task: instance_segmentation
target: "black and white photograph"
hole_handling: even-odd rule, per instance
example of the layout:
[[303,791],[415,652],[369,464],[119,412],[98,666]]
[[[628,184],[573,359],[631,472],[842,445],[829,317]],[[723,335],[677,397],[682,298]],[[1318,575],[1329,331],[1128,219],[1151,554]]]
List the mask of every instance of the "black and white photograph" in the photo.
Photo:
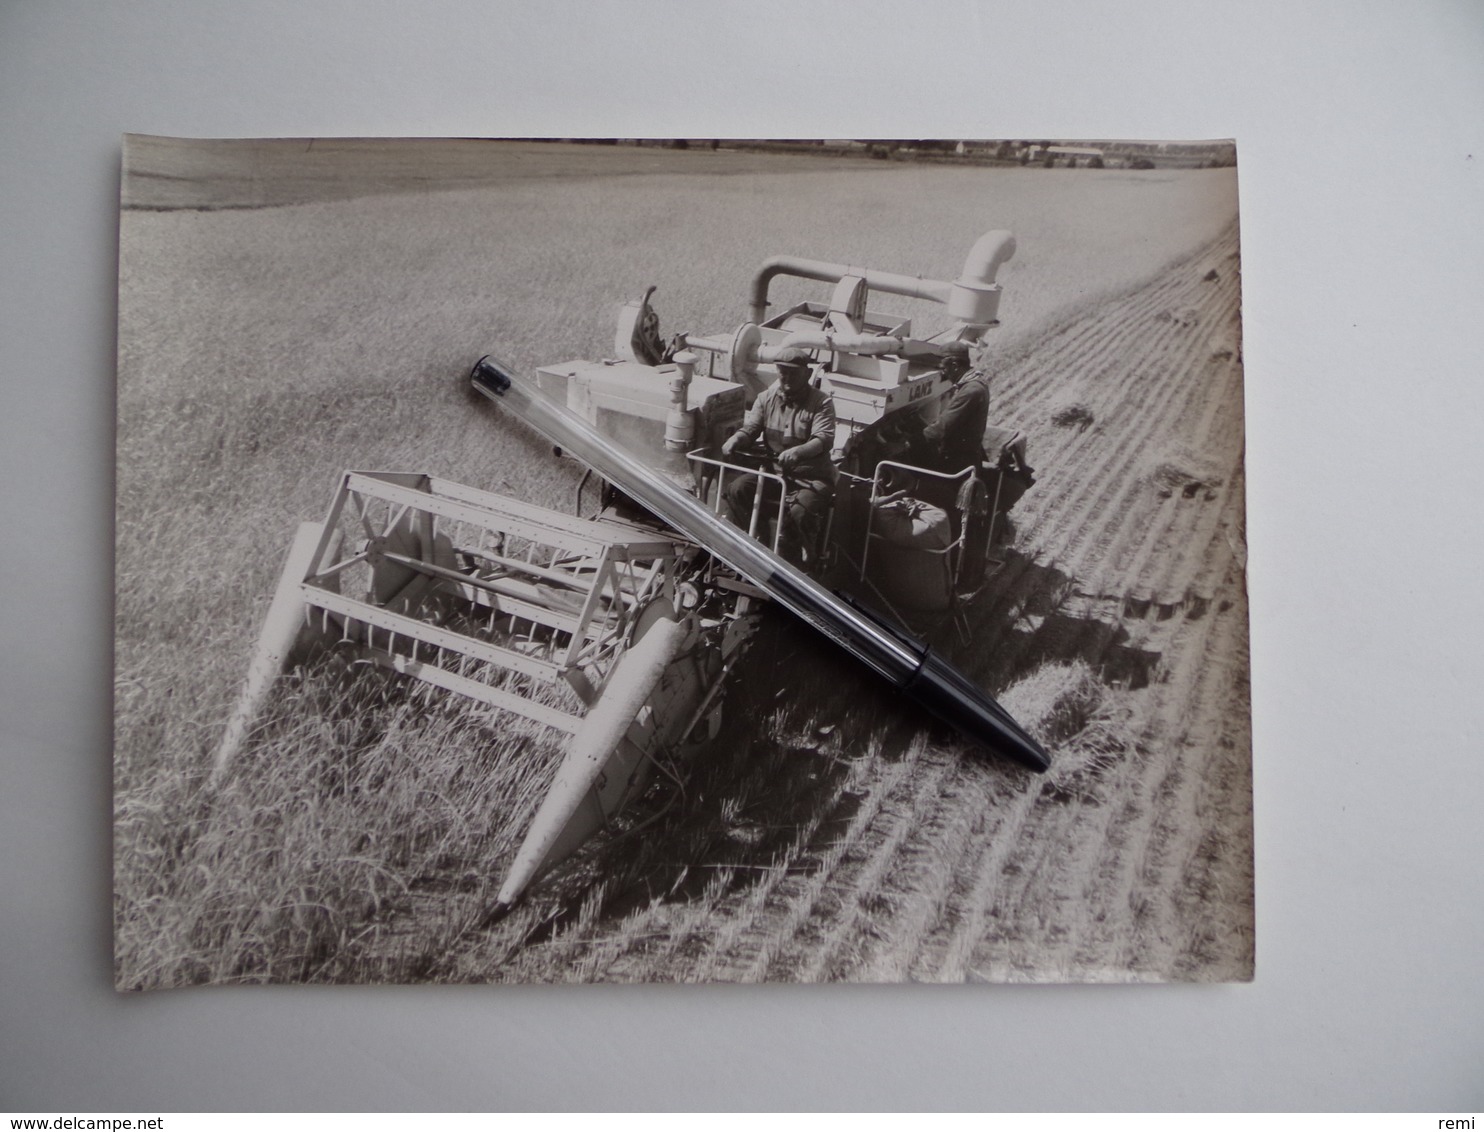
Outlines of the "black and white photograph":
[[1382,5],[956,0],[734,5],[236,0],[229,4],[0,4],[4,568],[0,748],[0,1106],[34,1123],[193,1127],[240,1112],[346,1114],[608,1112],[994,1112],[1065,1123],[1102,1113],[1369,1112],[1415,1128],[1477,1124],[1484,924],[1481,621],[1476,296],[1484,292],[1482,12],[1458,0]]
[[[115,668],[114,979],[126,991],[221,983],[1249,981],[1255,957],[1237,148],[1229,141],[961,140],[193,140],[126,137],[120,208]],[[990,730],[977,733],[828,622],[834,616],[974,698]]]

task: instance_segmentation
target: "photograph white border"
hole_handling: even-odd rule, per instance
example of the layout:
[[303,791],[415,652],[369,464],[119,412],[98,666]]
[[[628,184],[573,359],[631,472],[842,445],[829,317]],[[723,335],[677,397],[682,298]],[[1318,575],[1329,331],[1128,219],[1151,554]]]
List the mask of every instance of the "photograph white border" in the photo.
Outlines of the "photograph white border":
[[[1484,225],[1479,222],[1484,25],[1474,5],[1444,0],[1409,6],[939,3],[908,16],[898,5],[486,5],[465,1],[403,8],[264,0],[206,9],[159,0],[126,6],[11,5],[0,19],[0,216],[5,228],[3,574],[6,580],[0,683],[0,1096],[18,1109],[502,1109],[506,1108],[1463,1109],[1480,1106],[1478,943],[1484,932],[1484,778],[1478,769],[1481,601],[1477,584],[1481,398],[1470,328],[1484,283]],[[930,136],[1235,137],[1241,161],[1259,946],[1256,983],[1247,987],[723,988],[251,989],[118,999],[109,988],[109,669],[114,281],[119,140],[125,131],[194,136]]]

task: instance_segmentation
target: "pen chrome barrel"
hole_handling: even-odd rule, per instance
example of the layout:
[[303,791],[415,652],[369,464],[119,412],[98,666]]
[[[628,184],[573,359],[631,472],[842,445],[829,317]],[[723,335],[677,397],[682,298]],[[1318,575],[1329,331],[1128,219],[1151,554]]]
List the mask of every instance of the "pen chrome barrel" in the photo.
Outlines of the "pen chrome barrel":
[[995,702],[922,643],[879,622],[869,611],[847,602],[602,436],[584,421],[517,378],[509,368],[488,357],[480,359],[469,376],[475,389],[510,411],[551,442],[570,452],[659,518],[736,571],[825,636],[861,660],[934,715],[1030,768],[1044,771],[1050,763],[1046,753]]

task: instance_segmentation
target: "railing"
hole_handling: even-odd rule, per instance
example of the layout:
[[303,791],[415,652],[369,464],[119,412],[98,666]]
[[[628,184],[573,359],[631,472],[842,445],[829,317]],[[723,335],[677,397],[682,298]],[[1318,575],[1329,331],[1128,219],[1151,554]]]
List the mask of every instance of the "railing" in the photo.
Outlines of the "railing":
[[[701,501],[722,517],[735,521],[726,504],[724,492],[729,472],[742,477],[751,477],[757,481],[747,528],[749,536],[764,542],[777,554],[783,532],[786,509],[786,486],[782,475],[731,463],[724,460],[704,455],[705,449],[697,449],[686,454],[691,463],[716,468],[714,501],[705,480],[710,476],[702,476]],[[765,481],[770,481],[777,485],[778,504],[771,544],[760,538],[759,531],[762,522],[764,498],[766,491]]]
[[[956,500],[963,483],[975,475],[976,468],[971,466],[952,474],[937,472],[917,466],[888,460],[879,462],[871,482],[872,490],[868,512],[866,534],[860,564],[860,580],[865,581],[872,541],[887,537],[873,531],[879,505],[896,495],[906,496],[906,491],[883,491],[884,477],[890,469],[897,469],[919,479],[924,477],[940,481],[946,485],[957,485],[953,490],[955,503],[950,506],[949,515],[957,508]],[[966,516],[960,515],[956,537],[942,549],[914,548],[921,552],[944,558],[952,585],[957,588],[964,544],[969,527]]]

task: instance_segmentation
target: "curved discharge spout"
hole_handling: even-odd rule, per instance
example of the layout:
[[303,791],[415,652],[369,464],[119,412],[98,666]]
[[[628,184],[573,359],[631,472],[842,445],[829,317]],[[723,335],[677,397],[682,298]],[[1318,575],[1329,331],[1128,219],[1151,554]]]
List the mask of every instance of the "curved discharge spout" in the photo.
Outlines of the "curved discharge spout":
[[783,275],[823,282],[836,282],[848,275],[860,277],[870,290],[944,304],[954,317],[968,323],[990,323],[996,320],[1000,288],[996,280],[998,269],[1015,254],[1016,244],[1013,234],[1005,230],[993,230],[982,234],[970,251],[959,279],[951,283],[924,277],[856,268],[841,264],[789,256],[774,257],[766,261],[754,276],[750,293],[750,320],[761,324],[766,318],[769,288],[773,278]]

